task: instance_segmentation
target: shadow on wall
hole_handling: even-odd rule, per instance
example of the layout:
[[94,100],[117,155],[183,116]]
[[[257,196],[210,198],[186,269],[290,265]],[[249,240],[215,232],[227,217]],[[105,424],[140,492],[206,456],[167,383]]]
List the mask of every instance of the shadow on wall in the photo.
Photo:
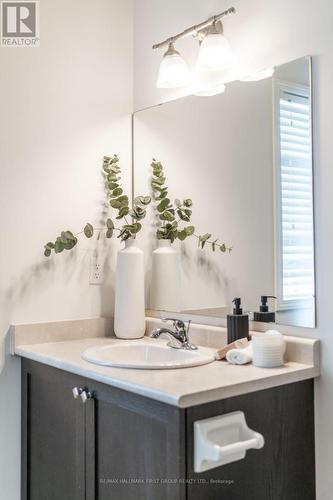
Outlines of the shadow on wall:
[[181,245],[181,251],[182,267],[184,272],[186,276],[190,277],[194,272],[198,274],[203,279],[208,280],[217,287],[221,288],[224,290],[226,290],[228,286],[228,279],[224,276],[220,267],[212,260],[202,250],[198,249],[191,253],[185,245]]
[[[233,289],[233,284],[225,270],[224,265],[213,259],[213,255],[198,248],[194,249],[187,246],[186,243],[181,245],[181,263],[183,278],[189,284],[191,283],[191,279],[195,274],[197,277],[199,282],[205,283],[209,282],[212,289],[215,290],[217,298],[216,307],[219,305],[224,305],[231,301],[231,292],[229,291]],[[203,298],[199,292],[193,300],[197,300],[197,306],[200,310]],[[187,304],[186,309],[194,309],[191,305]],[[186,289],[182,292],[186,294]],[[212,307],[211,303],[208,307]]]
[[[39,242],[40,246],[40,261],[28,266],[3,292],[2,306],[9,321],[15,316],[15,311],[18,303],[22,303],[26,300],[31,300],[32,289],[37,300],[47,289],[54,288],[55,298],[69,286],[74,293],[91,293],[92,302],[98,303],[98,309],[93,315],[111,317],[113,312],[114,294],[113,286],[115,271],[115,255],[118,248],[114,240],[107,240],[103,235],[95,237],[88,241],[83,235],[74,251],[65,251],[60,255],[53,255],[49,258],[43,257],[43,242]],[[99,285],[89,285],[89,273],[92,253],[96,251],[97,259],[103,262],[103,282]],[[6,370],[6,360],[9,353],[9,331],[7,331],[0,346],[0,375]],[[102,200],[100,207],[99,215],[96,219],[99,228],[104,223],[108,215],[108,204]],[[54,320],[55,316],[48,319]]]
[[[85,250],[83,258],[79,258],[79,253],[75,251],[66,255],[54,256],[40,263],[28,267],[22,274],[5,292],[4,304],[3,305],[6,311],[6,315],[10,318],[14,304],[23,300],[32,288],[41,291],[45,283],[45,279],[52,284],[61,269],[61,275],[66,277],[66,285],[72,282],[77,282],[81,276],[87,277],[87,268],[90,264],[90,258],[91,250]],[[104,259],[104,282],[100,285],[91,285],[98,289],[100,309],[95,315],[110,317],[112,316],[114,299],[114,288],[111,286],[114,281],[114,272],[107,254],[106,249],[103,253]],[[9,347],[9,327],[3,339],[2,349],[0,346],[0,374],[2,374],[6,365],[5,360],[10,352]],[[93,245],[98,247],[96,240]],[[99,253],[101,250],[96,248]]]

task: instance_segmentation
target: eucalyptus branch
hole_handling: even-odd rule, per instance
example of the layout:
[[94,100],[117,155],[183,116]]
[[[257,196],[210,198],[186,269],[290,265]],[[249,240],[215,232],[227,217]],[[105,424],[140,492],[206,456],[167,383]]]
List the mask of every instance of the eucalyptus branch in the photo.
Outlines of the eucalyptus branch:
[[[103,161],[103,171],[105,182],[105,186],[110,206],[117,211],[116,219],[121,220],[123,219],[125,223],[119,228],[115,227],[113,220],[109,217],[106,221],[105,226],[101,228],[96,228],[89,221],[81,232],[74,234],[69,230],[61,232],[54,242],[48,242],[44,247],[44,255],[48,258],[51,254],[53,249],[55,253],[60,253],[64,250],[70,250],[74,248],[78,242],[77,236],[84,234],[88,239],[93,237],[95,231],[99,231],[97,238],[98,240],[102,231],[106,231],[105,236],[108,239],[112,238],[115,230],[119,232],[117,237],[124,241],[131,238],[135,238],[137,234],[142,228],[140,221],[145,218],[147,207],[151,201],[151,197],[147,196],[140,196],[136,197],[132,208],[129,207],[129,199],[127,195],[123,194],[123,189],[120,183],[121,177],[121,173],[118,156],[115,155],[111,157],[104,156]],[[129,223],[126,216],[130,215],[132,219],[132,224]]]
[[212,234],[207,233],[203,235],[200,235],[194,234],[192,235],[198,239],[198,246],[203,249],[206,244],[207,244],[211,245],[212,249],[213,253],[214,252],[218,249],[223,253],[227,252],[228,250],[229,254],[232,251],[233,247],[227,247],[225,243],[222,243],[217,239],[210,241],[210,239],[212,236]]
[[190,223],[192,214],[191,208],[193,204],[192,200],[188,198],[181,201],[177,198],[172,204],[168,194],[168,187],[165,186],[166,180],[162,163],[153,159],[151,164],[152,170],[152,176],[151,185],[153,193],[153,199],[157,204],[155,208],[160,222],[160,226],[156,232],[157,239],[164,239],[172,242],[176,239],[183,241],[187,238],[192,236],[196,237],[200,248],[203,249],[206,244],[210,245],[214,253],[218,248],[223,253],[232,251],[232,247],[227,247],[225,243],[221,242],[217,239],[211,241],[212,234],[207,233],[203,235],[199,235],[195,234],[195,227],[192,225],[185,225],[182,223]]
[[[153,171],[151,185],[153,193],[153,200],[157,203],[156,208],[158,215],[160,226],[157,230],[156,235],[157,239],[162,239],[169,240],[172,242],[176,239],[183,240],[194,233],[194,227],[190,226],[180,225],[181,222],[189,222],[192,214],[190,207],[192,206],[192,202],[189,198],[182,201],[176,199],[172,204],[168,195],[168,189],[165,185],[166,179],[162,164],[154,159],[153,159],[151,164]],[[175,219],[177,214],[178,220]]]

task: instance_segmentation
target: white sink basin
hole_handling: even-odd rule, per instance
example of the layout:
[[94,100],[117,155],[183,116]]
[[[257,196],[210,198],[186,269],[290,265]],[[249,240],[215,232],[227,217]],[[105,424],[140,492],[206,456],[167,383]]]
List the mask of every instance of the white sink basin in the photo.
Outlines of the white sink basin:
[[116,342],[105,345],[91,347],[85,350],[82,355],[83,359],[92,363],[105,366],[138,369],[169,369],[191,367],[207,364],[214,361],[214,351],[211,349],[200,347],[196,350],[192,351],[170,348],[166,344],[159,341],[153,341],[141,340],[139,341],[128,341],[124,343]]

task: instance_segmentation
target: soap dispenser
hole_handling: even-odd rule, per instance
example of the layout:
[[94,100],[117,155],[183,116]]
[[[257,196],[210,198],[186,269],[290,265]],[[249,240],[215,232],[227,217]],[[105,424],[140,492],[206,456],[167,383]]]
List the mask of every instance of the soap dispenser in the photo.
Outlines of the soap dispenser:
[[269,322],[275,322],[275,312],[273,311],[269,311],[268,300],[268,298],[277,298],[274,296],[266,295],[268,296],[263,295],[262,297],[261,295],[261,300],[260,311],[254,312],[254,316],[253,317],[254,321],[271,323]]
[[227,315],[227,322],[228,344],[229,344],[239,339],[246,338],[250,341],[249,330],[249,318],[248,314],[244,314],[241,305],[241,298],[238,297],[233,300],[234,306],[233,313]]

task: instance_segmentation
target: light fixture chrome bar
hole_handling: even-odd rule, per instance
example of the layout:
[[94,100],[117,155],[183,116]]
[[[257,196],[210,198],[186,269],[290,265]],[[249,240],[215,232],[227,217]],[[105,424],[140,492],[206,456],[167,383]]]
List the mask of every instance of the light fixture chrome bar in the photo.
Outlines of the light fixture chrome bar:
[[225,17],[230,15],[236,13],[236,8],[232,7],[217,15],[211,17],[205,21],[197,25],[195,25],[186,29],[182,32],[175,35],[157,44],[153,45],[153,50],[160,49],[170,45],[170,44],[174,43],[179,39],[187,37],[193,35],[197,35],[201,31]]

